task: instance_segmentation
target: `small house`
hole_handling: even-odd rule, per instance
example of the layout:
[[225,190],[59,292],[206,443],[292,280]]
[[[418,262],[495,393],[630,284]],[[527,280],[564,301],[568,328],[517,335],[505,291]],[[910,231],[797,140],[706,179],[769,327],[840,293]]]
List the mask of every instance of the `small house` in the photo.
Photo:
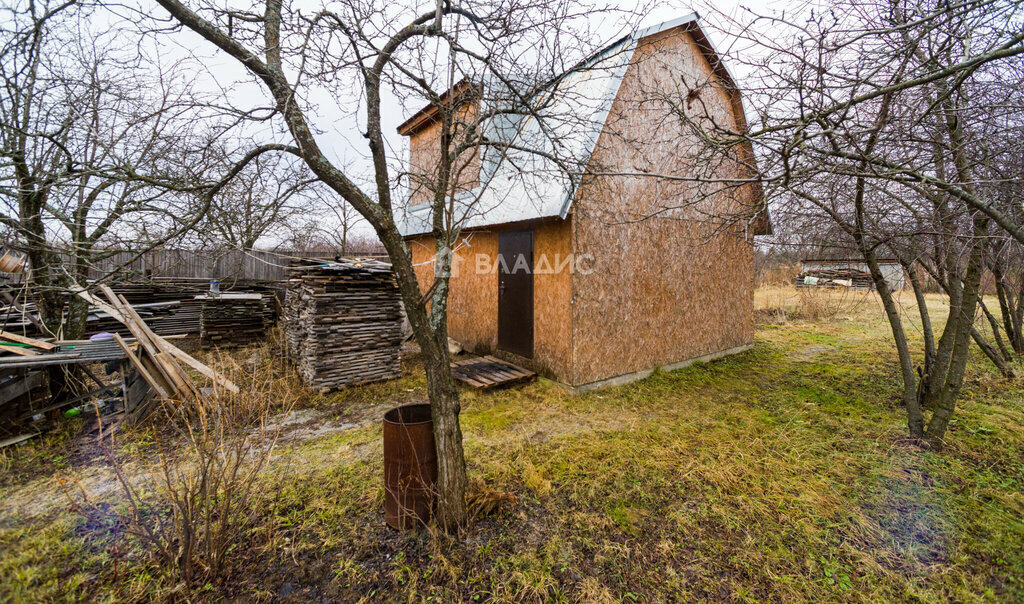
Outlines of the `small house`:
[[[754,178],[753,155],[750,145],[737,145],[735,161],[705,160],[694,125],[713,120],[717,126],[741,133],[747,126],[737,86],[693,14],[627,35],[588,60],[601,68],[580,69],[551,84],[549,114],[571,116],[566,121],[527,114],[511,125],[523,142],[549,137],[557,147],[573,149],[584,163],[581,179],[562,176],[547,157],[506,150],[501,163],[485,152],[464,158],[454,203],[469,196],[475,200],[459,219],[462,230],[453,254],[448,321],[448,334],[472,352],[499,356],[578,390],[643,378],[658,366],[667,369],[748,349],[753,343],[753,236],[771,232],[762,193]],[[409,137],[411,192],[401,223],[423,291],[431,290],[435,249],[427,187],[417,187],[417,174],[426,176],[436,159],[440,130],[435,107],[426,107],[401,125],[398,132]],[[695,182],[698,178],[738,183],[705,194]],[[454,100],[473,86],[463,81],[446,94]],[[461,110],[470,116],[481,108],[469,101]]]

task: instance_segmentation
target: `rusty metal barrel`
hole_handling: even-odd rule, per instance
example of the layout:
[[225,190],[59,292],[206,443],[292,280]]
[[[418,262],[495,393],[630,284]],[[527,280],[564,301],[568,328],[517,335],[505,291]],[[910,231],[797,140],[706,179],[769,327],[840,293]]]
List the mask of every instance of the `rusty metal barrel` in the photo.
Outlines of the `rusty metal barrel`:
[[435,487],[437,478],[437,462],[430,404],[418,404],[398,407],[387,412],[384,417],[383,428],[385,501],[385,519],[388,525],[403,530],[429,522],[433,512]]

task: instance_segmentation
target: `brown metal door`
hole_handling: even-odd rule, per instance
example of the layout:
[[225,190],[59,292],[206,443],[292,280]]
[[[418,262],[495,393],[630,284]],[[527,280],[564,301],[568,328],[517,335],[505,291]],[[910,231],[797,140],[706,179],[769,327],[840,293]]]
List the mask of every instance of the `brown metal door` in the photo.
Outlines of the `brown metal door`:
[[532,357],[533,347],[533,230],[501,232],[498,236],[499,251],[498,272],[498,347],[503,350],[526,357]]

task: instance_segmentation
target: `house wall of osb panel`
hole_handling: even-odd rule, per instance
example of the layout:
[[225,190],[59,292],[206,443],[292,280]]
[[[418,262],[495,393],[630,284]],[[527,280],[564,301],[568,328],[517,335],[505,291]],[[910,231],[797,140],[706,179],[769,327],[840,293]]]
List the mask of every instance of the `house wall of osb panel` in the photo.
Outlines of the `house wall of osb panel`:
[[[492,354],[498,347],[498,299],[496,261],[498,250],[498,232],[506,230],[533,229],[534,236],[534,354],[532,359],[514,359],[547,377],[567,383],[570,378],[571,344],[571,320],[570,299],[572,291],[570,269],[561,261],[569,257],[571,250],[569,221],[556,218],[524,224],[473,231],[463,234],[454,257],[449,299],[448,326],[449,336],[460,342],[466,349],[481,354]],[[433,237],[419,236],[408,240],[421,290],[428,291],[433,279],[435,250]],[[478,270],[478,254],[481,265],[486,265],[485,270]],[[561,263],[563,270],[557,271]]]
[[[410,153],[409,169],[410,173],[410,205],[426,203],[432,200],[437,187],[442,128],[441,121],[433,121],[417,130],[409,137]],[[459,157],[453,177],[457,178],[458,186],[455,191],[460,192],[471,190],[479,184],[480,168],[480,159],[479,148],[470,148]],[[463,125],[470,123],[476,118],[477,110],[475,104],[465,104],[458,110],[453,131],[457,141],[464,133]]]
[[[664,94],[683,99],[694,97],[688,108],[709,112],[720,125],[735,124],[733,97],[721,88],[699,86],[703,83],[716,83],[711,68],[688,34],[678,29],[644,39],[636,50],[591,160],[591,172],[578,189],[573,212],[573,236],[575,253],[594,255],[588,275],[578,271],[573,279],[573,385],[580,385],[750,344],[753,339],[753,251],[740,226],[730,226],[714,217],[727,215],[749,191],[720,191],[705,198],[706,191],[691,182],[643,176],[599,176],[599,171],[687,176],[700,170],[697,139],[669,110]],[[724,176],[736,166],[722,168]],[[700,91],[691,95],[689,86]]]

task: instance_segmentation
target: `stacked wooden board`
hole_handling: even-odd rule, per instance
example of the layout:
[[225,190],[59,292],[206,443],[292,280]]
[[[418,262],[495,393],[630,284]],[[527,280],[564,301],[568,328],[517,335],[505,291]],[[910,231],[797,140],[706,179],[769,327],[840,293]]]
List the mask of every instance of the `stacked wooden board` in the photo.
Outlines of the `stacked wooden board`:
[[[198,297],[209,290],[209,279],[155,279],[139,283],[118,283],[111,286],[113,291],[127,300],[155,333],[162,335],[199,334],[201,330],[201,314],[202,300]],[[26,336],[37,337],[43,334],[38,317],[38,310],[33,300],[26,300],[22,292],[0,289],[0,329]],[[266,301],[264,311],[265,325],[270,326],[276,319],[276,298],[278,294],[278,284],[260,281],[233,281],[221,284],[226,293],[262,293]],[[86,337],[101,332],[119,333],[123,336],[128,336],[130,332],[117,319],[94,307],[89,312],[84,333]]]
[[244,345],[262,338],[268,326],[268,303],[261,294],[232,293],[208,294],[196,296],[201,302],[200,342],[202,347],[226,347]]
[[323,390],[329,390],[343,386],[396,378],[401,375],[399,352],[401,344],[401,302],[396,282],[389,264],[373,260],[346,259],[337,261],[301,265],[292,267],[285,300],[285,334],[290,356],[296,364],[304,382],[309,386]]
[[[202,301],[200,297],[209,290],[209,279],[181,279],[157,279],[144,283],[120,283],[114,286],[114,291],[125,296],[128,301],[137,308],[143,303],[154,303],[174,300],[180,303],[174,307],[169,315],[145,319],[156,333],[163,335],[180,334],[198,334],[201,330],[201,313]],[[271,326],[276,319],[274,299],[277,291],[277,284],[259,281],[232,281],[221,283],[222,293],[251,293],[263,294],[266,303],[264,311],[266,324]]]

